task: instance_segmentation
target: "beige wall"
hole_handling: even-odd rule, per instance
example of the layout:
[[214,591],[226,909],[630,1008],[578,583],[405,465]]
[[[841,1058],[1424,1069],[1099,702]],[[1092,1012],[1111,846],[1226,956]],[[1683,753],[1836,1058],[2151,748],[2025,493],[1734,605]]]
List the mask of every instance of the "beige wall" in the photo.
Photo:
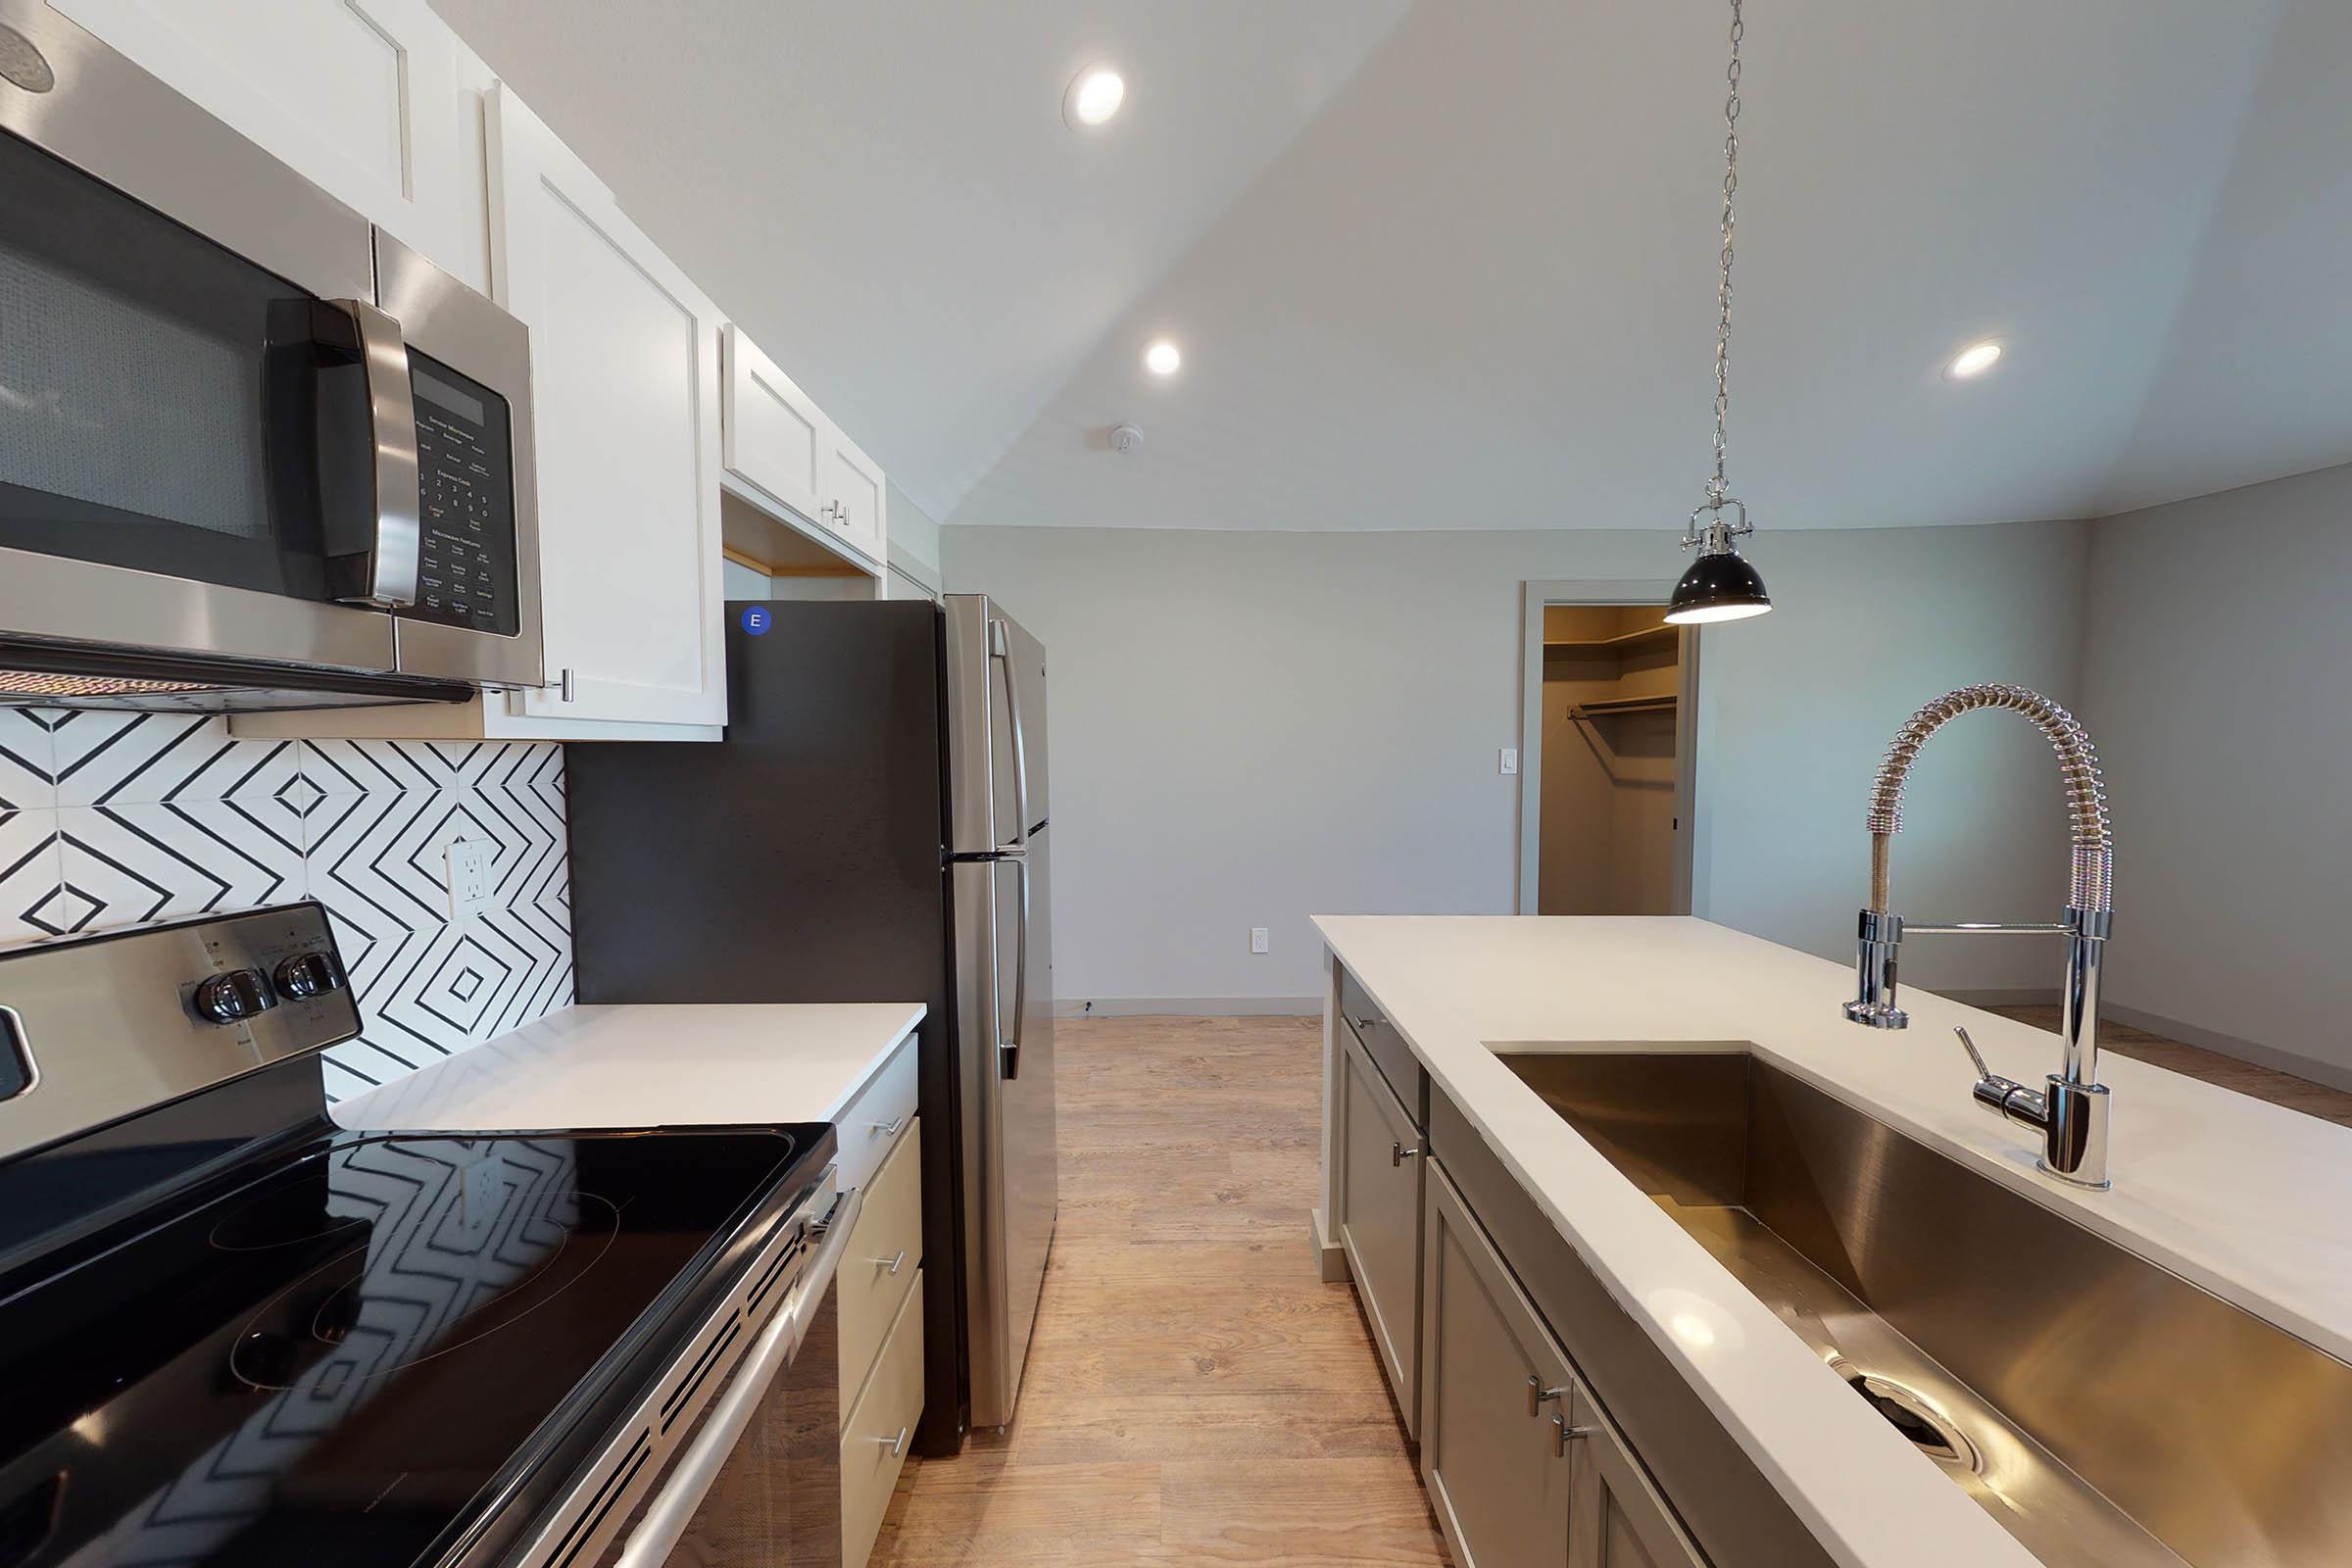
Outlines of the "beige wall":
[[[1315,995],[1320,953],[1307,917],[1318,912],[1506,912],[1514,906],[1518,779],[1497,773],[1496,748],[1538,743],[1520,736],[1521,584],[1526,580],[1669,578],[1682,564],[1670,531],[1335,533],[949,527],[941,535],[949,589],[993,593],[1046,642],[1051,662],[1056,996],[1064,1000],[1283,1003]],[[1701,649],[1695,908],[1731,924],[1829,956],[1845,956],[1867,868],[1862,800],[1887,737],[1918,703],[1970,680],[2014,679],[2073,698],[2087,530],[2070,522],[1975,527],[1759,534],[1753,550],[1781,611],[1705,634]],[[2006,714],[1956,723],[1920,766],[1899,864],[1907,909],[1983,918],[2052,918],[2064,893],[2060,797],[2045,746]],[[1970,987],[2053,989],[2057,956],[2034,944],[1943,942],[1906,956],[1907,979]],[[1271,928],[1273,953],[1249,954],[1250,927]]]
[[2105,519],[2092,525],[2083,710],[2110,784],[2117,836],[2117,914],[2108,984],[2113,1003],[2180,1033],[2352,1087],[2352,966],[2344,951],[2352,905],[2352,466]]

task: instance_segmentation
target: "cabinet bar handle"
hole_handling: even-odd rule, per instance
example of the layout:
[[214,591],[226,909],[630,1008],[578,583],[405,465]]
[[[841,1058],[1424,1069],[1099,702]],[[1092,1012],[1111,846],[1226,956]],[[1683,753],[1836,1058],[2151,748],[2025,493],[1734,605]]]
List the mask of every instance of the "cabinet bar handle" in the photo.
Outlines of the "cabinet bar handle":
[[878,1258],[872,1260],[876,1266],[885,1268],[891,1277],[899,1274],[906,1255],[906,1249],[901,1248],[893,1258],[887,1260]]
[[1540,1414],[1540,1406],[1544,1403],[1563,1399],[1570,1391],[1564,1387],[1546,1388],[1540,1377],[1532,1375],[1527,1378],[1527,1415],[1532,1418]]
[[907,1119],[907,1113],[904,1113],[887,1123],[876,1122],[870,1124],[870,1136],[894,1137],[904,1128]]
[[1592,1437],[1596,1429],[1589,1427],[1569,1427],[1564,1416],[1554,1416],[1552,1422],[1553,1432],[1552,1452],[1555,1457],[1565,1456],[1568,1441],[1580,1440]]
[[909,1435],[909,1428],[902,1426],[894,1439],[872,1439],[886,1446],[891,1457],[898,1457],[903,1453]]
[[1392,1167],[1400,1166],[1405,1159],[1421,1156],[1424,1152],[1420,1147],[1406,1148],[1399,1143],[1392,1142]]

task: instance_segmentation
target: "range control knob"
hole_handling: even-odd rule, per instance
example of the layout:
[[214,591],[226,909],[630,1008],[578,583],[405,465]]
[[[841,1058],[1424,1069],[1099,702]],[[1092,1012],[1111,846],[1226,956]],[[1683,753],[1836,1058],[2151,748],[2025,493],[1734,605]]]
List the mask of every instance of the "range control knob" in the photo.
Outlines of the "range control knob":
[[277,1000],[261,971],[253,969],[234,969],[207,979],[198,985],[191,999],[195,1010],[202,1016],[218,1023],[230,1023],[251,1017],[276,1005]]
[[346,976],[334,955],[323,950],[299,955],[284,960],[275,969],[273,978],[277,993],[290,1000],[306,1000],[341,989],[346,983]]

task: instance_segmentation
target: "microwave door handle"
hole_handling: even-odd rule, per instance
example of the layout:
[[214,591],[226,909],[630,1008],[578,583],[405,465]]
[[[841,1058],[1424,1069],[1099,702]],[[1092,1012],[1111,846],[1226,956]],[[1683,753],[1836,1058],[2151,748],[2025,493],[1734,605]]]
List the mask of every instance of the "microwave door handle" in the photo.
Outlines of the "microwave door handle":
[[404,609],[416,603],[420,547],[420,507],[418,443],[408,353],[400,321],[368,301],[347,299],[325,302],[328,310],[349,319],[368,412],[372,517],[365,540],[344,540],[362,547],[332,552],[336,598],[386,609]]

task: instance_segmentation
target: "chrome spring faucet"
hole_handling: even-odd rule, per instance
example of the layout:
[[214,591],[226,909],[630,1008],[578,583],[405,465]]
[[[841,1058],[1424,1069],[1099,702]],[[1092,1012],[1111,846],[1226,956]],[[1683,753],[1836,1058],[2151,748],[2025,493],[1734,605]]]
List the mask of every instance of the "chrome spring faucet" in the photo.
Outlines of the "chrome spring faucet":
[[[2067,939],[2068,958],[2062,1002],[2062,1065],[2038,1092],[1991,1073],[1963,1029],[1959,1038],[1979,1075],[1972,1097],[1984,1107],[2043,1134],[2040,1168],[2080,1187],[2108,1189],[2109,1091],[2097,1082],[2097,1025],[2101,959],[2112,916],[2112,845],[2105,795],[2092,745],[2075,716],[2047,698],[2019,685],[1984,684],[1958,689],[1921,708],[1899,730],[1877,773],[1868,820],[1872,849],[1870,903],[1859,912],[1858,996],[1842,1009],[1850,1020],[1875,1028],[1905,1029],[1909,1017],[1897,1004],[1897,954],[1904,935],[2054,934]],[[1951,922],[1908,923],[1890,908],[1890,840],[1901,824],[1901,793],[1911,766],[1926,741],[1949,719],[1978,709],[2005,709],[2022,714],[2043,731],[2058,757],[2066,787],[2072,830],[2070,894],[2063,921],[2044,923]]]

